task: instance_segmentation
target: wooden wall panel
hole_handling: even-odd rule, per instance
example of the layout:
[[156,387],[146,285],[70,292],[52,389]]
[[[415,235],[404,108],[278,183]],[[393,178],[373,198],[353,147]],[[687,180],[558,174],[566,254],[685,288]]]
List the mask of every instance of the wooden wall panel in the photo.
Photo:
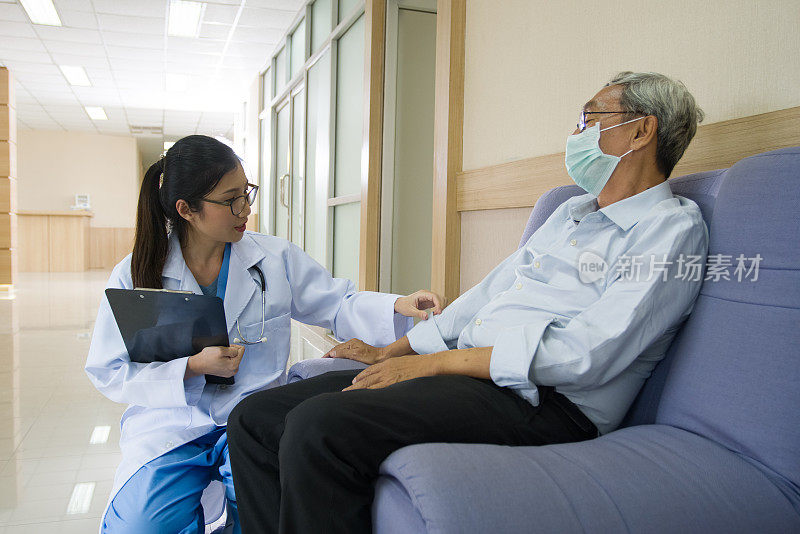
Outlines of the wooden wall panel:
[[50,254],[49,250],[48,223],[48,217],[44,215],[27,215],[19,217],[19,244],[18,251],[20,272],[48,272]]
[[92,227],[90,230],[90,237],[89,244],[90,254],[89,269],[109,269],[113,267],[115,255],[114,246],[114,228],[98,228]]
[[16,211],[17,185],[16,180],[12,178],[6,178],[0,177],[0,212],[4,212],[7,213]]
[[86,270],[86,262],[85,257],[87,244],[86,239],[86,230],[89,222],[88,218],[67,216],[50,216],[48,222],[50,272],[73,272]]
[[0,212],[0,249],[16,248],[17,244],[17,219],[16,214],[7,212],[5,213]]
[[[800,106],[783,110],[699,126],[696,136],[672,173],[673,177],[698,172],[728,167],[743,158],[766,151],[800,145]],[[543,193],[555,186],[572,183],[564,167],[564,153],[557,153],[463,172],[458,174],[458,211],[465,211],[525,207],[531,207]]]
[[457,177],[462,169],[463,153],[464,77],[466,12],[466,0],[437,0],[436,70],[435,75],[433,202],[431,288],[450,302],[459,296],[460,246],[460,216],[457,210]]
[[365,65],[364,88],[364,135],[362,147],[361,214],[359,250],[359,289],[377,291],[378,286],[380,243],[380,216],[382,164],[384,89],[386,22],[386,0],[365,0]]
[[16,147],[14,143],[4,140],[6,141],[0,141],[0,177],[17,177],[17,160]]
[[6,285],[13,284],[16,273],[18,271],[17,260],[17,251],[9,249],[0,249],[0,284]]
[[134,242],[135,228],[114,228],[114,256],[115,258],[112,267],[121,261],[126,256],[132,252]]

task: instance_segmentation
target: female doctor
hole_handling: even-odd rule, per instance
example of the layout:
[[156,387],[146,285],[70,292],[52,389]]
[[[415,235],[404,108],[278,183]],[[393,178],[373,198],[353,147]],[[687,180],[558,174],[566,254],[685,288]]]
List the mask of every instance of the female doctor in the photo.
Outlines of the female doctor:
[[[101,302],[85,369],[97,389],[113,401],[129,404],[121,420],[121,460],[100,532],[123,533],[162,532],[203,533],[204,519],[199,497],[212,479],[223,481],[236,533],[239,529],[225,430],[227,416],[238,402],[251,393],[282,384],[289,353],[290,319],[331,329],[338,339],[359,338],[371,345],[386,345],[403,336],[412,325],[411,316],[427,317],[425,307],[441,313],[439,297],[422,290],[406,297],[368,292],[356,292],[353,282],[333,277],[299,248],[281,238],[244,231],[258,187],[248,184],[239,159],[229,147],[212,138],[196,135],[180,139],[145,174],[138,203],[134,251],[113,269],[107,288],[143,287],[190,291],[223,298],[231,347],[209,347],[192,356],[147,364],[131,362],[106,297]],[[205,374],[236,378],[233,386],[206,384]]]

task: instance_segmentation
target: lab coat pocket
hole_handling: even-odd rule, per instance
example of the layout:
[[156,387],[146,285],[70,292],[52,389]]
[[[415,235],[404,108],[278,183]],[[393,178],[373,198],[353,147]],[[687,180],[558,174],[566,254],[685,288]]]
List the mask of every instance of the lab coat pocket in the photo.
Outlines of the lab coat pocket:
[[245,346],[245,351],[238,375],[243,376],[243,372],[262,375],[271,374],[284,368],[288,359],[290,332],[290,313],[285,314],[265,320],[262,334],[262,325],[261,321],[248,325],[240,327],[239,332],[234,330],[235,337],[244,339],[250,342],[264,340],[258,343]]
[[169,432],[184,430],[191,425],[191,407],[161,408],[147,408],[139,406],[130,406],[123,414],[120,425],[123,441],[135,440],[144,434],[156,431]]

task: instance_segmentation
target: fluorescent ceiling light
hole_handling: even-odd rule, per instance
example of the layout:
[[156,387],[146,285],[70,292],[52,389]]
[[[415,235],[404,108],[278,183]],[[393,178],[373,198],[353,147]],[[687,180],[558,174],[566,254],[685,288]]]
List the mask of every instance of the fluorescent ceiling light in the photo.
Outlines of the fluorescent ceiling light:
[[181,74],[173,73],[166,73],[166,90],[169,92],[176,92],[185,91],[188,86],[188,80],[187,76]]
[[163,144],[164,151],[166,151],[170,149],[175,143],[176,142],[173,142],[165,141]]
[[102,107],[84,106],[87,113],[92,120],[108,120],[107,115]]
[[19,0],[27,13],[32,23],[37,24],[56,26],[62,26],[62,24],[52,0]]
[[182,0],[170,0],[168,26],[168,35],[173,36],[196,37],[198,36],[201,20],[205,9],[205,3]]
[[90,86],[92,85],[83,67],[79,66],[75,66],[59,65],[59,67],[69,83],[74,86]]
[[109,437],[110,431],[110,426],[95,426],[90,438],[90,444],[103,444],[107,442]]
[[90,507],[95,487],[95,482],[88,482],[84,483],[77,483],[74,487],[68,505],[66,513],[71,515],[74,514],[84,514],[88,512]]

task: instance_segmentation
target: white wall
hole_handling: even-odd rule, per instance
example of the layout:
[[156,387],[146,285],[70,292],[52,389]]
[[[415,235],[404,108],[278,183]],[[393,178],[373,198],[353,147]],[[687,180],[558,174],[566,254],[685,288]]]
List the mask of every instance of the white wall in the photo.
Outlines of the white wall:
[[61,211],[70,209],[76,193],[90,194],[93,214],[91,225],[97,227],[134,227],[141,169],[141,163],[135,139],[131,137],[74,132],[34,130],[20,130],[18,140],[18,211]]
[[[800,105],[800,30],[800,3],[796,0],[674,0],[667,2],[651,0],[564,0],[556,2],[525,0],[469,0],[467,4],[463,164],[465,170],[563,151],[566,137],[574,129],[580,107],[612,76],[622,70],[657,71],[683,80],[706,113],[706,124]],[[474,284],[517,246],[529,210],[519,209],[502,213],[470,212],[462,215],[462,291]],[[484,231],[491,222],[493,232]],[[492,254],[478,254],[487,248]]]

